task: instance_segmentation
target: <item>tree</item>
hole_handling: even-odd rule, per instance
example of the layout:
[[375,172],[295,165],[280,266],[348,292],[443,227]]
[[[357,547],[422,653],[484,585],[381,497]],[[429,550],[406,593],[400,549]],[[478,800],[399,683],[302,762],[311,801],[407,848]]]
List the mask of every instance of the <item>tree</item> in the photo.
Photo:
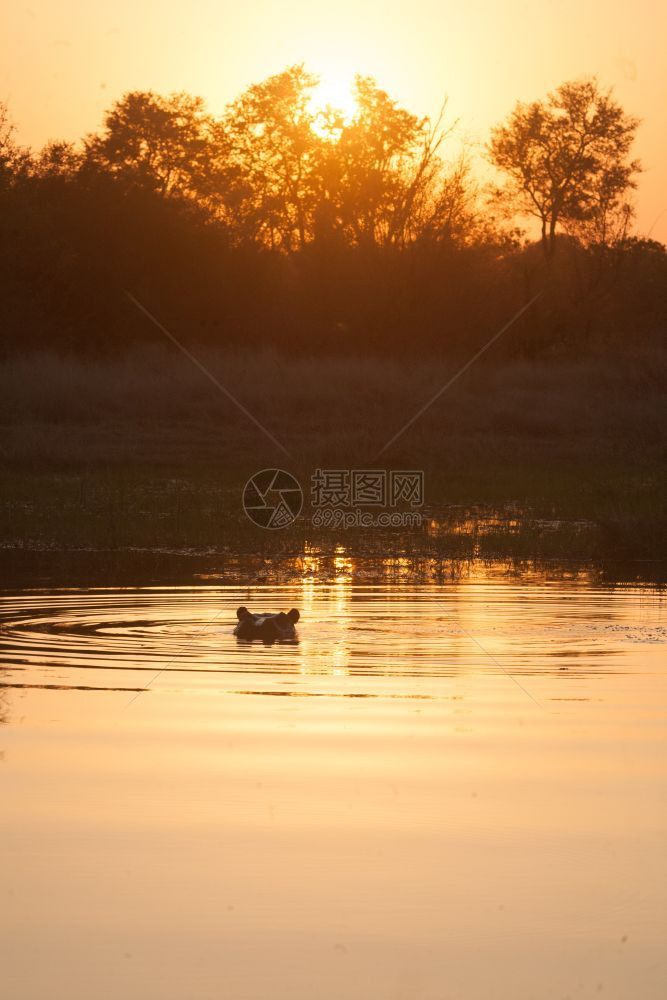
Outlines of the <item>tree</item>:
[[505,186],[496,192],[499,198],[510,202],[519,213],[536,217],[540,221],[542,246],[548,259],[553,255],[559,225],[586,227],[605,233],[604,218],[609,219],[623,212],[624,199],[635,185],[634,175],[641,169],[638,161],[628,158],[639,120],[626,114],[608,90],[601,90],[596,79],[564,83],[544,100],[528,104],[518,103],[507,122],[493,129],[488,149],[490,161],[508,176]]
[[288,251],[303,248],[312,235],[316,190],[313,172],[316,150],[321,140],[314,129],[315,114],[311,106],[311,91],[319,81],[299,64],[248,88],[229,108],[218,128],[218,145],[225,156],[228,149],[235,183],[230,194],[236,207],[237,222],[246,235],[273,248]]
[[0,191],[9,187],[19,178],[25,175],[29,168],[31,159],[28,150],[18,145],[16,141],[16,127],[10,116],[8,108],[5,103],[0,102]]
[[130,185],[140,187],[162,195],[194,196],[209,168],[212,120],[206,111],[202,99],[181,93],[165,97],[149,92],[130,92],[118,101],[105,116],[103,133],[88,138],[86,149],[88,162]]
[[444,108],[434,124],[401,108],[369,77],[357,76],[355,83],[356,112],[351,122],[345,123],[334,110],[324,120],[324,130],[329,141],[322,147],[319,173],[323,189],[321,195],[330,224],[340,228],[348,241],[361,246],[386,245],[404,245],[417,237],[443,209],[451,190],[442,186],[442,164],[437,154],[448,132],[443,128]]
[[[424,185],[422,197],[414,202],[411,228],[414,238],[426,239],[432,243],[451,246],[461,246],[470,242],[473,238],[479,240],[483,237],[476,205],[479,192],[471,178],[470,159],[465,149],[453,162],[444,165],[438,157],[428,184]],[[490,233],[489,219],[484,221],[485,233]]]
[[50,141],[33,157],[30,169],[31,177],[41,180],[66,178],[70,179],[74,178],[85,162],[84,155],[73,143],[62,141]]

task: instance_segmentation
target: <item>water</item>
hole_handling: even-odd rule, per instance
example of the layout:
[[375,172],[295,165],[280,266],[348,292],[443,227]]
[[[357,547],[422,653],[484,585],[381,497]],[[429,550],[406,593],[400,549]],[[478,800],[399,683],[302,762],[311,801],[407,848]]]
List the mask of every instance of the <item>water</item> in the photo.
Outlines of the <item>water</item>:
[[[208,997],[235,1000],[505,1000],[599,996],[648,1000],[664,996],[667,881],[665,598],[655,587],[603,588],[586,579],[510,578],[501,572],[478,569],[457,583],[356,583],[352,564],[343,564],[336,579],[321,584],[313,573],[291,586],[21,590],[2,594],[0,666],[3,890],[0,966],[8,1000],[197,1000]],[[239,644],[231,634],[237,605],[257,610],[301,609],[296,645]]]

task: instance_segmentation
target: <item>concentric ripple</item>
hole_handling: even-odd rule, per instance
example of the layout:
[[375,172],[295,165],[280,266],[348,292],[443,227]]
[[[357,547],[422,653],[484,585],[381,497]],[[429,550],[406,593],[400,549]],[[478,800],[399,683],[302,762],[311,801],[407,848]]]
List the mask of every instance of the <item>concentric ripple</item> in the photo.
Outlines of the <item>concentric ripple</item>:
[[[288,676],[301,693],[326,693],[327,688],[312,690],[312,680],[336,679],[335,694],[374,695],[382,678],[394,681],[393,696],[433,695],[431,689],[414,690],[416,680],[506,673],[523,684],[534,678],[567,672],[582,677],[637,668],[637,646],[646,651],[640,663],[651,670],[651,647],[664,645],[667,635],[662,594],[636,588],[612,591],[571,583],[530,584],[493,580],[436,586],[353,586],[345,576],[332,584],[320,585],[306,579],[301,586],[248,588],[210,587],[33,591],[3,596],[0,602],[0,665],[3,687],[58,686],[86,689],[144,690],[158,674],[160,687],[197,687],[203,674],[217,675],[221,686],[277,693]],[[242,603],[262,612],[298,606],[302,613],[297,642],[270,645],[240,643],[232,636],[236,607]],[[340,689],[341,677],[356,681],[347,693]],[[633,648],[632,667],[626,654]]]

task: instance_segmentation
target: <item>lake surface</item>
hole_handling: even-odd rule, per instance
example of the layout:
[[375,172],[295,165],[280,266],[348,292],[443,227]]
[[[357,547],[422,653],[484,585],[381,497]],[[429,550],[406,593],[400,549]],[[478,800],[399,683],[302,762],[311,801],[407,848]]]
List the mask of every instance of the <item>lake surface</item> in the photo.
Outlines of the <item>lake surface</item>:
[[[589,997],[647,1000],[665,996],[667,907],[667,606],[663,590],[643,586],[603,587],[586,578],[515,577],[486,568],[442,583],[362,582],[343,559],[337,577],[322,584],[314,572],[292,585],[5,590],[1,595],[0,696],[2,891],[0,966],[7,1000],[456,1000],[531,1000]],[[240,644],[231,633],[239,603],[256,610],[301,609],[297,644]]]

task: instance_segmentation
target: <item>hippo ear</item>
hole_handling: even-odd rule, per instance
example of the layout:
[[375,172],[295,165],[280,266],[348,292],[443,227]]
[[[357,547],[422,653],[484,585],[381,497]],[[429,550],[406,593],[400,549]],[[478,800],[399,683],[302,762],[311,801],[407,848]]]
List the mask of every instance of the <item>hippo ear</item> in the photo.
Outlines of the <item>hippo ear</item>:
[[296,624],[300,618],[300,614],[298,610],[294,608],[288,612],[287,617],[292,624]]
[[246,607],[242,606],[238,608],[236,613],[239,620],[240,621],[250,617],[253,617]]

